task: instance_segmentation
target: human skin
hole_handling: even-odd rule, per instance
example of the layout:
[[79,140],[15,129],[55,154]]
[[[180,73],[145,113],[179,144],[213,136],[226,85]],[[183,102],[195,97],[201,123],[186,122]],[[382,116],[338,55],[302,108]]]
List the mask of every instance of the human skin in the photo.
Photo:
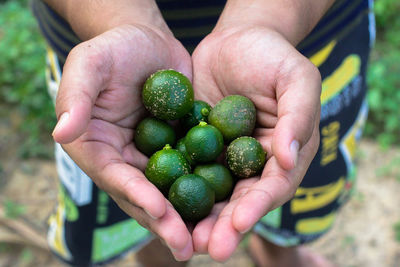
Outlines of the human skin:
[[[96,185],[110,195],[123,211],[135,219],[143,226],[161,238],[178,260],[187,260],[193,255],[192,238],[185,224],[172,206],[157,189],[145,177],[143,173],[148,159],[136,149],[133,140],[135,127],[145,114],[145,109],[141,102],[141,88],[146,78],[159,69],[176,69],[192,79],[192,68],[190,55],[174,37],[165,24],[154,2],[146,0],[140,1],[58,1],[48,2],[70,22],[73,29],[84,42],[75,47],[69,54],[65,64],[56,102],[56,113],[59,120],[53,133],[54,140],[62,144],[63,148]],[[130,22],[133,13],[136,20]]]
[[319,140],[319,130],[321,78],[318,69],[295,49],[296,44],[306,36],[333,2],[319,2],[320,6],[312,6],[308,1],[297,1],[291,5],[291,1],[253,1],[249,2],[234,0],[230,0],[227,4],[213,32],[202,41],[193,53],[193,77],[194,88],[202,88],[196,91],[196,97],[214,104],[218,100],[228,95],[239,94],[246,96],[254,102],[257,110],[257,125],[254,136],[261,142],[269,158],[261,176],[243,180],[238,183],[229,202],[220,204],[214,210],[211,216],[199,223],[193,231],[194,250],[201,253],[209,253],[212,258],[218,261],[225,261],[234,252],[244,233],[248,232],[261,217],[292,198],[318,148]]
[[[244,232],[248,231],[263,215],[291,198],[316,152],[318,144],[320,77],[316,68],[293,47],[309,32],[329,6],[328,0],[312,5],[312,0],[294,1],[228,1],[223,13],[214,31],[204,39],[195,51],[192,58],[174,37],[163,20],[154,1],[145,0],[91,1],[46,1],[69,22],[83,42],[73,49],[67,58],[56,102],[58,123],[53,133],[53,137],[98,186],[109,194],[125,212],[163,240],[171,250],[177,260],[188,260],[194,252],[208,253],[217,261],[226,261],[236,248]],[[255,134],[269,155],[269,159],[261,176],[244,180],[237,184],[230,202],[216,205],[212,214],[197,225],[192,236],[173,207],[145,177],[143,171],[148,159],[136,149],[132,141],[136,125],[144,115],[145,111],[140,99],[141,86],[147,77],[158,69],[172,68],[182,72],[193,81],[196,97],[213,104],[224,96],[231,94],[242,94],[252,99],[258,110],[258,123]]]

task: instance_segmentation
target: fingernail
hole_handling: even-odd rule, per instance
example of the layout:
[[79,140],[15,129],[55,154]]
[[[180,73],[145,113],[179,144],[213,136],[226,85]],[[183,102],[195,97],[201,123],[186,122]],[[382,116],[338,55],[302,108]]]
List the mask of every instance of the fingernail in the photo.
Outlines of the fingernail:
[[153,216],[150,212],[145,209],[144,210],[148,216],[152,218],[154,220],[159,219],[157,217]]
[[68,112],[64,112],[60,117],[52,133],[53,137],[55,133],[64,127],[64,126],[67,122],[69,118],[69,114]]
[[242,231],[239,231],[239,233],[244,235],[245,234],[249,232],[252,228],[253,227],[250,227]]
[[[177,251],[172,249],[173,254],[176,261],[186,261],[191,257],[187,257],[191,255],[192,245],[190,240],[186,245],[184,249],[183,249],[179,252],[175,252]],[[189,253],[190,255],[187,254]]]
[[292,155],[294,166],[296,166],[298,161],[299,146],[299,142],[295,140],[290,144],[290,152]]

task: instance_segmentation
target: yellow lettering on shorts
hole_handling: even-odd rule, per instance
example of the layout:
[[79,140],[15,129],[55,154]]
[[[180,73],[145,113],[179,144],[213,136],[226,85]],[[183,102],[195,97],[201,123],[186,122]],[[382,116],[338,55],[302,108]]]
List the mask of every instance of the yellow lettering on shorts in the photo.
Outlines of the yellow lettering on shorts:
[[340,124],[338,121],[334,121],[321,129],[321,143],[322,147],[321,152],[321,158],[320,162],[321,166],[324,166],[335,160],[336,160],[339,141],[339,136]]
[[297,190],[294,198],[291,202],[291,213],[294,214],[302,213],[318,209],[325,206],[333,201],[338,198],[345,184],[345,177],[341,177],[338,181],[327,185],[318,187],[308,188],[299,187]]
[[344,59],[342,63],[331,75],[324,79],[322,83],[321,102],[322,105],[327,102],[335,96],[342,90],[360,73],[361,61],[360,56],[353,54],[351,54]]
[[335,217],[335,213],[331,213],[323,217],[310,218],[299,220],[296,224],[295,228],[297,233],[302,234],[310,234],[319,233],[325,231],[333,224]]
[[309,58],[312,63],[317,67],[318,67],[324,63],[331,53],[337,42],[335,41],[337,40],[334,40],[332,41],[322,49],[315,54]]

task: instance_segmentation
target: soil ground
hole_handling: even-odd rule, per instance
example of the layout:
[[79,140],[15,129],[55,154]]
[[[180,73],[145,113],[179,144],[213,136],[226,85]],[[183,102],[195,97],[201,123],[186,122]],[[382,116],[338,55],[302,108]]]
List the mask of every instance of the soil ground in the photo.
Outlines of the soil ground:
[[[379,266],[396,267],[400,266],[400,229],[398,229],[396,238],[395,224],[400,228],[400,148],[394,148],[383,152],[374,141],[363,140],[359,152],[359,167],[356,192],[353,197],[342,209],[329,233],[308,246],[313,250],[324,255],[339,266],[348,267],[375,267]],[[23,141],[22,137],[15,134],[16,128],[12,118],[0,120],[0,266],[65,266],[53,257],[47,248],[45,241],[47,225],[47,220],[54,208],[56,197],[57,180],[55,166],[52,160],[31,159],[25,160],[18,158],[17,153],[18,146]],[[231,259],[223,264],[214,262],[207,256],[195,256],[189,266],[222,266],[239,267],[252,266],[252,262],[245,251],[245,246],[241,245]],[[137,266],[134,253],[130,253],[122,259],[107,266]],[[52,144],[49,138],[49,146],[51,150]],[[10,212],[14,211],[14,216]]]

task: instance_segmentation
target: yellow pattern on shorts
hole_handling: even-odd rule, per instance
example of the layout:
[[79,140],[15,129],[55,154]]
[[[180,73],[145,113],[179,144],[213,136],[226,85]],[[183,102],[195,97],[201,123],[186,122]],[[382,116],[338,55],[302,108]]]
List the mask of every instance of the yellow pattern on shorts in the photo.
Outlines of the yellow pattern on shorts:
[[331,42],[322,49],[315,54],[309,58],[312,63],[317,67],[318,67],[324,63],[327,59],[331,53],[337,43],[336,40],[332,40]]
[[325,104],[339,93],[360,73],[361,61],[360,56],[353,54],[351,54],[344,59],[342,63],[331,75],[324,79],[322,83],[321,101],[321,105]]
[[336,213],[331,213],[327,215],[322,217],[309,218],[300,220],[296,223],[296,224],[295,228],[298,233],[303,234],[315,234],[326,231],[329,227],[331,227],[334,221]]
[[58,254],[65,259],[71,260],[71,254],[66,244],[65,237],[64,229],[65,229],[64,225],[66,218],[66,206],[64,194],[65,194],[60,187],[58,195],[58,205],[56,211],[56,213],[52,215],[49,219],[49,223],[48,240],[49,246]]
[[299,187],[297,190],[294,198],[291,202],[291,213],[294,214],[303,213],[318,209],[327,205],[337,199],[342,191],[345,183],[345,177],[341,177],[338,181],[330,184],[318,187],[309,188]]

